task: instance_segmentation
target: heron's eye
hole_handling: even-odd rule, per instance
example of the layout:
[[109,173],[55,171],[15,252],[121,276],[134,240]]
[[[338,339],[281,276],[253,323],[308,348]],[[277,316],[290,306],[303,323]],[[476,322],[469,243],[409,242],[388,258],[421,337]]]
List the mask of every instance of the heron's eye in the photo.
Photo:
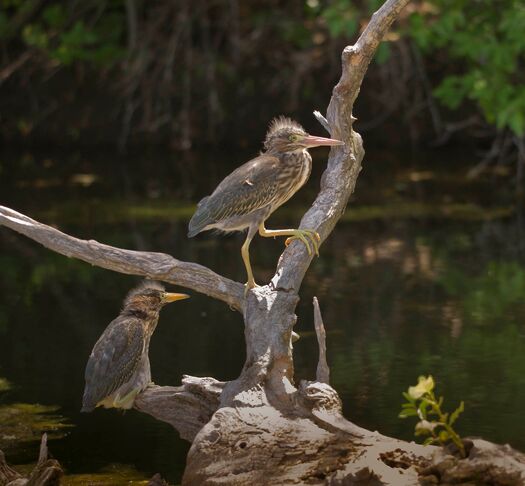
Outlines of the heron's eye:
[[289,136],[289,141],[292,142],[297,142],[299,140],[299,136],[294,134],[293,134]]

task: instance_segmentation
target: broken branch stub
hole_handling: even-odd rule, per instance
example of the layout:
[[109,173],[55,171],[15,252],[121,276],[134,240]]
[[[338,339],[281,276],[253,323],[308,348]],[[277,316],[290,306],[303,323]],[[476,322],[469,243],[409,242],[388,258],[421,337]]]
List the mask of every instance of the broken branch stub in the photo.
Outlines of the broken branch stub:
[[316,378],[318,382],[329,384],[330,372],[326,356],[326,333],[320,309],[317,297],[313,297],[314,315],[314,324],[319,347],[319,358],[316,373]]

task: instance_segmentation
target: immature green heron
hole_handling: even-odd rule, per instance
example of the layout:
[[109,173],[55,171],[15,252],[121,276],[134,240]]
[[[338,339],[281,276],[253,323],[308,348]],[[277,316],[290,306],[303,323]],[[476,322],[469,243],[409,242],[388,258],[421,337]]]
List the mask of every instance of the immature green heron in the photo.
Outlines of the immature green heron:
[[146,388],[151,381],[151,374],[148,354],[150,339],[157,325],[161,308],[167,303],[189,298],[187,294],[169,293],[157,282],[145,281],[129,293],[124,302],[123,308],[118,317],[109,324],[95,345],[89,358],[85,372],[85,384],[82,412],[91,412],[97,407],[128,409],[132,407],[136,395]]
[[311,172],[312,160],[307,149],[319,146],[344,145],[338,140],[309,135],[297,122],[285,117],[280,117],[272,120],[264,142],[265,152],[236,169],[221,182],[212,194],[201,200],[189,224],[188,237],[192,237],[204,230],[215,229],[226,231],[236,231],[249,230],[241,251],[248,277],[247,290],[256,286],[251,267],[249,255],[249,245],[256,232],[265,237],[287,236],[286,244],[295,239],[301,240],[305,245],[310,255],[313,251],[318,254],[319,235],[313,230],[286,229],[280,230],[266,230],[264,223],[268,217],[306,183]]

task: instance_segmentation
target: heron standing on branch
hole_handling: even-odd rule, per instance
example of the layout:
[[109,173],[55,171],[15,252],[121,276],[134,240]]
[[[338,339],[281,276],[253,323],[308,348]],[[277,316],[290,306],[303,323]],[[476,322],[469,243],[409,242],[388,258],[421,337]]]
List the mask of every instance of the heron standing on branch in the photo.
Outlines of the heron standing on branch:
[[318,254],[320,238],[316,231],[308,229],[295,229],[269,230],[264,227],[265,220],[280,206],[305,184],[311,172],[312,162],[308,149],[313,147],[343,145],[339,140],[309,135],[297,122],[285,117],[280,117],[272,120],[264,142],[265,151],[258,156],[238,168],[224,179],[211,195],[201,200],[189,224],[188,236],[192,237],[204,230],[215,229],[226,231],[239,231],[248,230],[247,236],[241,250],[242,257],[247,271],[247,290],[256,286],[251,267],[249,253],[250,243],[257,231],[264,237],[287,236],[286,244],[297,238],[305,244],[309,254]]
[[135,397],[151,383],[151,373],[148,352],[151,337],[157,325],[161,308],[168,303],[189,298],[187,294],[169,293],[157,282],[145,281],[129,293],[124,302],[123,309],[117,318],[111,322],[95,345],[88,361],[85,372],[85,384],[82,412],[91,412],[97,407],[129,409],[133,406]]

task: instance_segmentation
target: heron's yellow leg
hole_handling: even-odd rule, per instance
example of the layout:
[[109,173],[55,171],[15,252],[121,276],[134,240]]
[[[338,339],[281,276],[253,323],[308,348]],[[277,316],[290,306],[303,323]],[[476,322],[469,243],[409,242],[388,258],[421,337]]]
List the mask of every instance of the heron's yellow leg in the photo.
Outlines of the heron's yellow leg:
[[251,237],[247,237],[241,249],[241,253],[246,269],[248,280],[246,284],[245,291],[245,295],[248,290],[253,288],[257,286],[255,282],[251,267],[249,252],[249,248],[251,240]]
[[128,409],[132,408],[135,399],[137,395],[141,390],[139,389],[134,389],[124,396],[121,397],[119,394],[109,396],[97,403],[97,407],[102,406],[105,408],[113,408]]
[[116,408],[127,409],[131,409],[133,406],[134,401],[136,397],[140,391],[140,389],[131,390],[128,394],[121,397],[119,396],[115,397],[114,402],[114,407]]
[[315,254],[319,257],[319,250],[320,236],[316,231],[307,229],[294,229],[272,230],[267,230],[263,223],[259,227],[259,234],[264,237],[289,236],[285,242],[287,247],[295,238],[301,240],[305,245],[309,255],[312,255],[312,247]]

